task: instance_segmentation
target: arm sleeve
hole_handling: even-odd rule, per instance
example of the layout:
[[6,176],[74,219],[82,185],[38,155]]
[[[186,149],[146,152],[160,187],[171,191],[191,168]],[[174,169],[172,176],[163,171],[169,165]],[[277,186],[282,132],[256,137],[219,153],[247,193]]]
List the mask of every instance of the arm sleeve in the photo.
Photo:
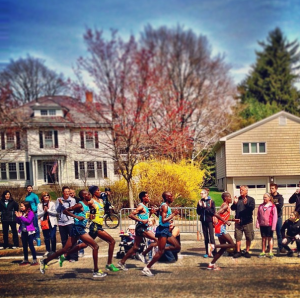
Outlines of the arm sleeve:
[[30,224],[33,220],[34,216],[33,212],[30,212],[28,215],[28,217],[23,217],[25,216],[20,217],[20,220],[27,224]]
[[231,206],[231,210],[236,211],[237,209],[237,204],[234,204],[234,202]]
[[58,199],[57,198],[56,205],[56,209],[57,213],[61,214],[59,213],[61,213],[66,209],[64,205],[63,207],[63,205],[59,203]]
[[285,221],[281,228],[280,233],[281,231],[282,238],[285,238],[285,231],[287,228],[287,221]]
[[52,216],[57,216],[57,213],[54,202],[53,204],[50,204],[50,206],[48,210],[48,213]]
[[211,205],[208,209],[207,207],[206,209],[209,215],[213,216],[215,213],[215,203],[212,199],[211,201]]
[[272,227],[272,231],[275,231],[276,230],[276,226],[278,218],[277,209],[275,205],[274,204],[273,213],[273,218]]
[[295,203],[297,198],[297,194],[294,193],[290,198],[289,201],[289,203]]
[[40,202],[38,197],[35,193],[34,200],[37,207]]
[[255,209],[255,200],[251,197],[246,199],[248,200],[247,201],[246,208],[253,210]]
[[278,205],[276,205],[280,208],[278,209],[282,209],[284,204],[284,199],[281,195],[278,201]]
[[38,218],[41,218],[44,214],[43,205],[41,202],[38,206],[37,214]]

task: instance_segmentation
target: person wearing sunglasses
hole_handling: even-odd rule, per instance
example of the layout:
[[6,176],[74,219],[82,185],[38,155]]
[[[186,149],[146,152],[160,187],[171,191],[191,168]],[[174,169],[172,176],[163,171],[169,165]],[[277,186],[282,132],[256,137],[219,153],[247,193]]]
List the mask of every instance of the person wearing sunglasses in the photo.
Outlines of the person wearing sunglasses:
[[56,251],[56,241],[57,219],[57,212],[55,206],[55,202],[50,201],[50,196],[48,192],[42,192],[41,197],[41,203],[38,204],[38,209],[37,213],[38,217],[41,221],[41,226],[45,244],[46,245],[46,249],[47,251],[45,255],[46,255],[50,254]]

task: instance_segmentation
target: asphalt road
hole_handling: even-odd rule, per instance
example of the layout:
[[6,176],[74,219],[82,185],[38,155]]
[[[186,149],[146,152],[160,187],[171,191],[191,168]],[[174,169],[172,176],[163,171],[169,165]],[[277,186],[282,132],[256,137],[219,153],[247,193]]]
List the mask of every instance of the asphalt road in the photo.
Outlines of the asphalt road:
[[[40,273],[38,266],[29,266],[21,267],[17,264],[22,260],[22,254],[18,256],[14,255],[0,257],[0,297],[123,297],[247,297],[300,297],[300,258],[296,257],[290,258],[282,255],[273,259],[262,259],[256,258],[260,251],[260,238],[254,241],[251,249],[252,259],[247,259],[243,257],[236,259],[226,256],[222,257],[218,263],[222,270],[218,271],[206,270],[209,260],[202,257],[204,250],[203,241],[197,241],[195,235],[183,235],[182,249],[178,262],[170,264],[164,263],[157,263],[153,268],[154,277],[147,277],[142,275],[141,271],[144,266],[140,261],[129,259],[127,263],[130,270],[110,273],[104,278],[92,278],[92,264],[91,250],[86,248],[85,257],[74,263],[65,262],[61,269],[56,261],[52,261],[44,276]],[[100,247],[99,254],[99,268],[104,269],[106,262],[107,244],[99,240]],[[120,249],[116,244],[115,253]],[[114,259],[115,265],[118,260]],[[38,255],[42,257],[42,252]]]

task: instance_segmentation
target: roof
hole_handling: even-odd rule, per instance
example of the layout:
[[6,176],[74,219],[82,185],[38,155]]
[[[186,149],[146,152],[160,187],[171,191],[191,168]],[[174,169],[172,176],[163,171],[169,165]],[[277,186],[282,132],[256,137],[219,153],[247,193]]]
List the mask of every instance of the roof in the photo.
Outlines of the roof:
[[220,142],[224,142],[237,136],[253,129],[262,125],[266,123],[282,116],[284,116],[289,119],[296,122],[300,123],[300,118],[296,116],[285,111],[281,111],[264,119],[250,125],[244,128],[230,134],[219,139]]
[[[104,104],[96,103],[84,103],[75,98],[67,96],[44,96],[46,97],[41,97],[34,101],[25,104],[11,111],[11,114],[17,117],[16,123],[23,124],[30,127],[38,126],[41,127],[53,126],[62,127],[109,127],[108,123],[102,118],[103,112],[107,114],[108,109]],[[33,117],[33,111],[39,109],[61,109],[63,112],[63,116],[45,116]]]

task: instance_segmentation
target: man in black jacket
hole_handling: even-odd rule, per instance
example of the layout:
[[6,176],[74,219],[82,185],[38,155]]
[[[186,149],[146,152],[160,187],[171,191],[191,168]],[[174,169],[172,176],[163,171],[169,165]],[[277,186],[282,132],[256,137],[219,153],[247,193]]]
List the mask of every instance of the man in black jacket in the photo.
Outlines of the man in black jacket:
[[8,240],[8,235],[9,227],[10,225],[13,235],[13,240],[14,246],[9,248],[14,248],[19,247],[19,240],[17,231],[16,226],[16,218],[15,211],[19,211],[19,206],[17,202],[12,198],[10,191],[7,190],[3,192],[2,197],[0,201],[1,221],[2,221],[3,235],[4,244],[3,247],[4,249],[8,248],[9,245]]
[[281,194],[278,193],[278,185],[274,183],[271,183],[270,186],[270,191],[273,198],[274,203],[277,209],[278,221],[277,219],[276,230],[278,246],[278,255],[280,252],[282,253],[286,252],[285,251],[282,245],[281,226],[282,228],[282,210],[284,203],[284,199]]
[[299,189],[296,189],[296,192],[290,197],[289,202],[290,204],[295,203],[296,203],[295,206],[295,212],[296,210],[299,214],[300,212],[300,193]]
[[235,225],[235,236],[237,247],[237,251],[233,257],[238,258],[242,256],[241,249],[241,241],[244,232],[246,239],[246,253],[243,255],[247,258],[252,258],[249,252],[250,248],[251,242],[254,238],[253,221],[253,211],[255,208],[255,201],[253,197],[248,196],[248,186],[242,185],[240,188],[240,194],[239,198],[235,198],[235,199],[230,209],[236,211],[235,219],[240,220]]

